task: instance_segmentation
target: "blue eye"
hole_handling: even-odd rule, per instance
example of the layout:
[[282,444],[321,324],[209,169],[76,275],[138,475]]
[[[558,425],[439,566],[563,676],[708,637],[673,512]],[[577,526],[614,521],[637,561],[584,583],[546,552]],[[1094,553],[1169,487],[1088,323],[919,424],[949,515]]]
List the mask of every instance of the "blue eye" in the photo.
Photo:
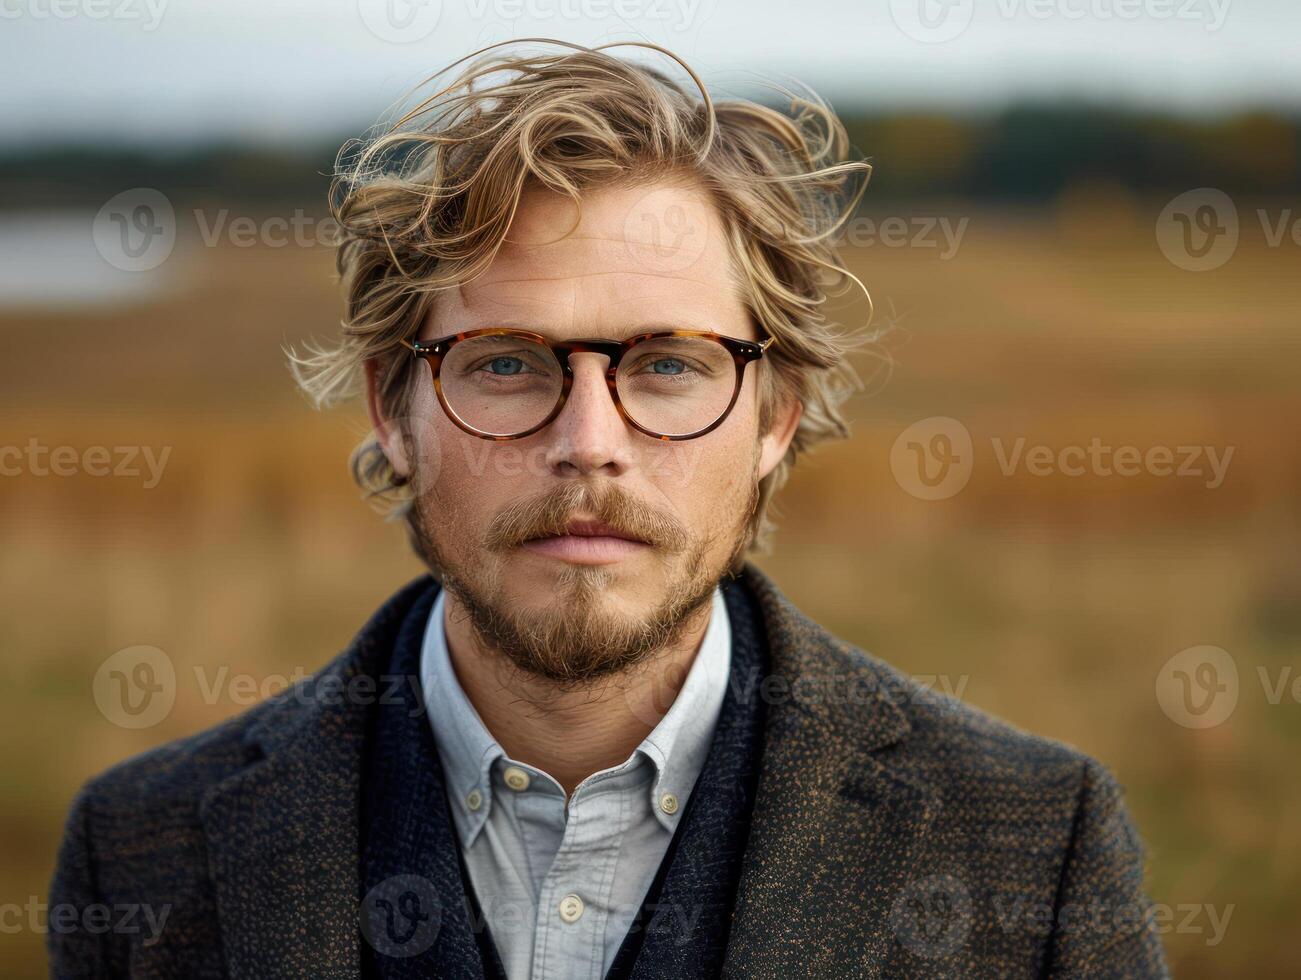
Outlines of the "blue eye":
[[513,375],[522,372],[524,368],[524,364],[521,358],[501,356],[491,359],[485,366],[490,373],[501,375]]
[[681,373],[686,370],[685,364],[680,360],[673,358],[660,358],[653,362],[651,366],[653,373],[664,375],[676,375]]

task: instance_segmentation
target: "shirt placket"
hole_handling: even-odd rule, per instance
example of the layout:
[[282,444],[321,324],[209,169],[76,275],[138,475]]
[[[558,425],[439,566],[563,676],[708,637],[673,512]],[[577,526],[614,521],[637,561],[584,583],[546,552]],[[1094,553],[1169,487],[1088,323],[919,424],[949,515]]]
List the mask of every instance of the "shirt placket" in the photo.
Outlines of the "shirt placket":
[[610,894],[619,856],[620,841],[626,829],[628,814],[626,791],[613,780],[603,783],[599,792],[576,794],[569,805],[564,837],[539,893],[532,976],[538,980],[569,980],[573,978],[600,980],[604,972],[605,942],[610,906]]

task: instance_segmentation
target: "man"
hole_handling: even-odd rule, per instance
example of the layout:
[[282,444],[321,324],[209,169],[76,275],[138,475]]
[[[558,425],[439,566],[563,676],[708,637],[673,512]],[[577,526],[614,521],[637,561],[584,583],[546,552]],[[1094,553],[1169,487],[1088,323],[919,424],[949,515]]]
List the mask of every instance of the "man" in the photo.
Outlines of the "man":
[[766,506],[798,453],[845,430],[839,411],[853,335],[825,319],[827,291],[850,279],[828,239],[855,203],[866,165],[846,160],[843,127],[823,104],[806,101],[794,119],[754,103],[722,102],[607,52],[567,47],[539,54],[491,53],[350,157],[336,196],[347,307],[341,342],[296,358],[301,383],[323,402],[362,379],[375,433],[353,457],[360,485],[391,500],[431,570],[378,611],[345,653],[300,687],[213,730],[143,755],[90,782],[73,806],[51,902],[141,903],[169,910],[156,940],[80,932],[52,934],[53,971],[58,975],[542,977],[1163,975],[1162,950],[1143,917],[1142,852],[1114,781],[1098,763],[926,690],[810,623],[743,555],[764,536]]

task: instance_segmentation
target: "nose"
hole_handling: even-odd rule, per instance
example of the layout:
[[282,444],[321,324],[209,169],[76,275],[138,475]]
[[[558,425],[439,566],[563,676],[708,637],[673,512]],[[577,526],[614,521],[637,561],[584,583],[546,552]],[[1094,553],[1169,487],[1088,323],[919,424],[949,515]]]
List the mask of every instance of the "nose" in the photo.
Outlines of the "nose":
[[583,351],[569,356],[573,378],[569,394],[560,414],[541,434],[550,440],[546,454],[547,467],[560,476],[619,476],[632,466],[631,430],[621,417],[608,389],[605,377],[609,362],[607,355]]

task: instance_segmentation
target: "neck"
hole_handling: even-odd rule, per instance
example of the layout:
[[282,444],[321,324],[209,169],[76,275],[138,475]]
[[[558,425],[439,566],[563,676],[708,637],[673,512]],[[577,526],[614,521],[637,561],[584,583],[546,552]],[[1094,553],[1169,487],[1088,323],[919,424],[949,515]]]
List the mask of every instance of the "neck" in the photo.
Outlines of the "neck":
[[502,653],[484,642],[473,629],[469,615],[454,594],[447,593],[444,626],[451,662],[459,683],[488,730],[511,758],[535,767],[553,776],[569,795],[589,775],[623,763],[666,714],[685,681],[709,623],[712,601],[693,613],[666,647],[620,674],[603,677],[585,686],[564,685],[514,669]]

